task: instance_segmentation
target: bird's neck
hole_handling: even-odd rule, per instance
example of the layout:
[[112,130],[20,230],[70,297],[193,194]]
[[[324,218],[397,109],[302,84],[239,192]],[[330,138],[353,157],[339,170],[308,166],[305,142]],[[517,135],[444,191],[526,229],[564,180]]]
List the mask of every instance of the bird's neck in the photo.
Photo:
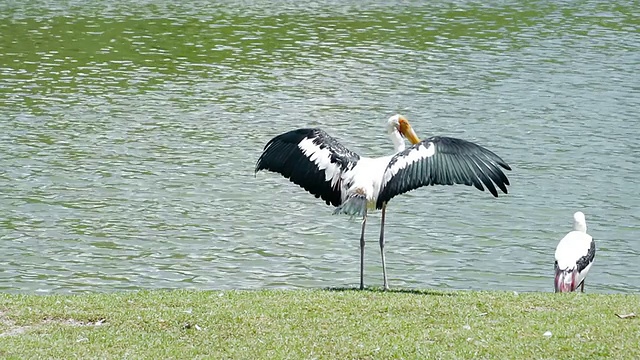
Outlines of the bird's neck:
[[587,225],[580,222],[574,222],[574,231],[578,231],[581,232],[586,233],[587,229],[586,226]]
[[393,143],[395,152],[399,152],[405,150],[405,142],[403,138],[398,130],[395,129],[389,133],[389,135]]

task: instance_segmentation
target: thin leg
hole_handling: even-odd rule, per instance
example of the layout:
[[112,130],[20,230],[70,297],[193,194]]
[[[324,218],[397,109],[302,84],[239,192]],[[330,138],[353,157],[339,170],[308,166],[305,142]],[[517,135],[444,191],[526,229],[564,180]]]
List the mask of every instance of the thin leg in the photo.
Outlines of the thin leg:
[[581,292],[584,293],[584,279],[581,285]]
[[365,232],[366,219],[367,219],[366,209],[365,207],[362,223],[362,229],[360,241],[360,251],[361,249],[360,256],[361,260],[360,269],[360,290],[364,290],[364,254],[365,242],[364,238]]
[[389,290],[387,278],[386,267],[384,247],[385,240],[384,239],[384,228],[386,208],[386,203],[384,203],[382,207],[381,223],[380,234],[380,239],[379,241],[380,245],[381,255],[383,274],[383,286],[384,290]]

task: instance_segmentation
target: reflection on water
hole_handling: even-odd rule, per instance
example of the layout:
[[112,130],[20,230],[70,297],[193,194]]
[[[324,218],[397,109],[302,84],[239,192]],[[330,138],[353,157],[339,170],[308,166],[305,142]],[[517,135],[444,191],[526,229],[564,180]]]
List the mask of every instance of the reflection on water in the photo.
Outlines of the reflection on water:
[[[0,117],[0,249],[4,255],[0,273],[0,288],[7,291],[45,291],[70,292],[146,288],[235,288],[352,286],[358,284],[358,221],[331,215],[332,209],[276,174],[252,174],[261,147],[274,135],[296,127],[320,126],[362,155],[379,156],[392,151],[382,127],[388,116],[399,111],[409,118],[420,135],[441,134],[473,140],[494,150],[513,165],[511,195],[497,199],[465,187],[427,188],[398,197],[390,204],[387,221],[387,260],[391,286],[441,288],[552,291],[553,252],[558,241],[570,228],[573,211],[585,211],[590,232],[597,241],[598,253],[586,287],[593,292],[637,292],[640,288],[640,277],[628,268],[638,263],[639,201],[634,187],[640,131],[635,123],[640,102],[636,83],[639,23],[631,5],[624,2],[567,4],[543,1],[534,4],[506,3],[337,3],[237,2],[180,4],[162,1],[69,3],[39,2],[0,4]],[[373,215],[369,226],[366,262],[366,284],[381,285],[377,236],[378,216]]]

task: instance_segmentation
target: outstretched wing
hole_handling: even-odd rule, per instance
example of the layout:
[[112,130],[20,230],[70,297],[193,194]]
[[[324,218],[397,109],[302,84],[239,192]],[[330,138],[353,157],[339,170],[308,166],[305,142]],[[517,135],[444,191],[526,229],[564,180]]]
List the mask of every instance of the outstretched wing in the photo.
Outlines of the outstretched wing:
[[490,150],[471,142],[460,139],[436,136],[426,139],[415,145],[393,156],[384,173],[381,186],[382,190],[377,199],[377,208],[381,208],[383,204],[395,196],[423,186],[432,185],[447,185],[462,184],[475,187],[483,192],[485,186],[493,196],[498,197],[496,186],[506,194],[509,181],[501,168],[511,170],[508,164]]
[[267,170],[279,173],[317,197],[321,198],[328,204],[336,206],[341,204],[342,198],[340,189],[341,175],[355,166],[360,157],[355,153],[351,151],[321,129],[298,129],[281,134],[275,137],[267,143],[256,165],[255,172],[262,170]]

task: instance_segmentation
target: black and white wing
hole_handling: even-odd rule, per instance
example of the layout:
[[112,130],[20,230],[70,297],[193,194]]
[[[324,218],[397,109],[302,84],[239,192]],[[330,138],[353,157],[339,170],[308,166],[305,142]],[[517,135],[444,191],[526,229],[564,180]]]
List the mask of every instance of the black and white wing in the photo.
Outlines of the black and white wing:
[[321,129],[297,129],[277,136],[270,140],[265,146],[263,151],[256,164],[255,172],[262,170],[267,170],[279,173],[317,197],[321,198],[328,204],[336,206],[340,205],[342,200],[340,183],[343,172],[350,170],[355,166],[360,157],[355,153],[351,151]]
[[[595,245],[595,241],[591,238],[590,244],[586,254],[580,257],[576,262],[576,267],[578,272],[581,273],[591,264],[593,263],[595,257],[596,249]],[[586,276],[586,273],[583,275]]]
[[436,136],[424,140],[393,156],[384,173],[381,186],[382,190],[377,199],[377,208],[381,208],[383,204],[398,195],[423,186],[432,185],[447,185],[462,184],[475,187],[483,192],[485,186],[496,198],[498,194],[496,186],[506,194],[509,181],[501,168],[511,170],[508,164],[498,156],[489,150],[474,143],[460,139]]

